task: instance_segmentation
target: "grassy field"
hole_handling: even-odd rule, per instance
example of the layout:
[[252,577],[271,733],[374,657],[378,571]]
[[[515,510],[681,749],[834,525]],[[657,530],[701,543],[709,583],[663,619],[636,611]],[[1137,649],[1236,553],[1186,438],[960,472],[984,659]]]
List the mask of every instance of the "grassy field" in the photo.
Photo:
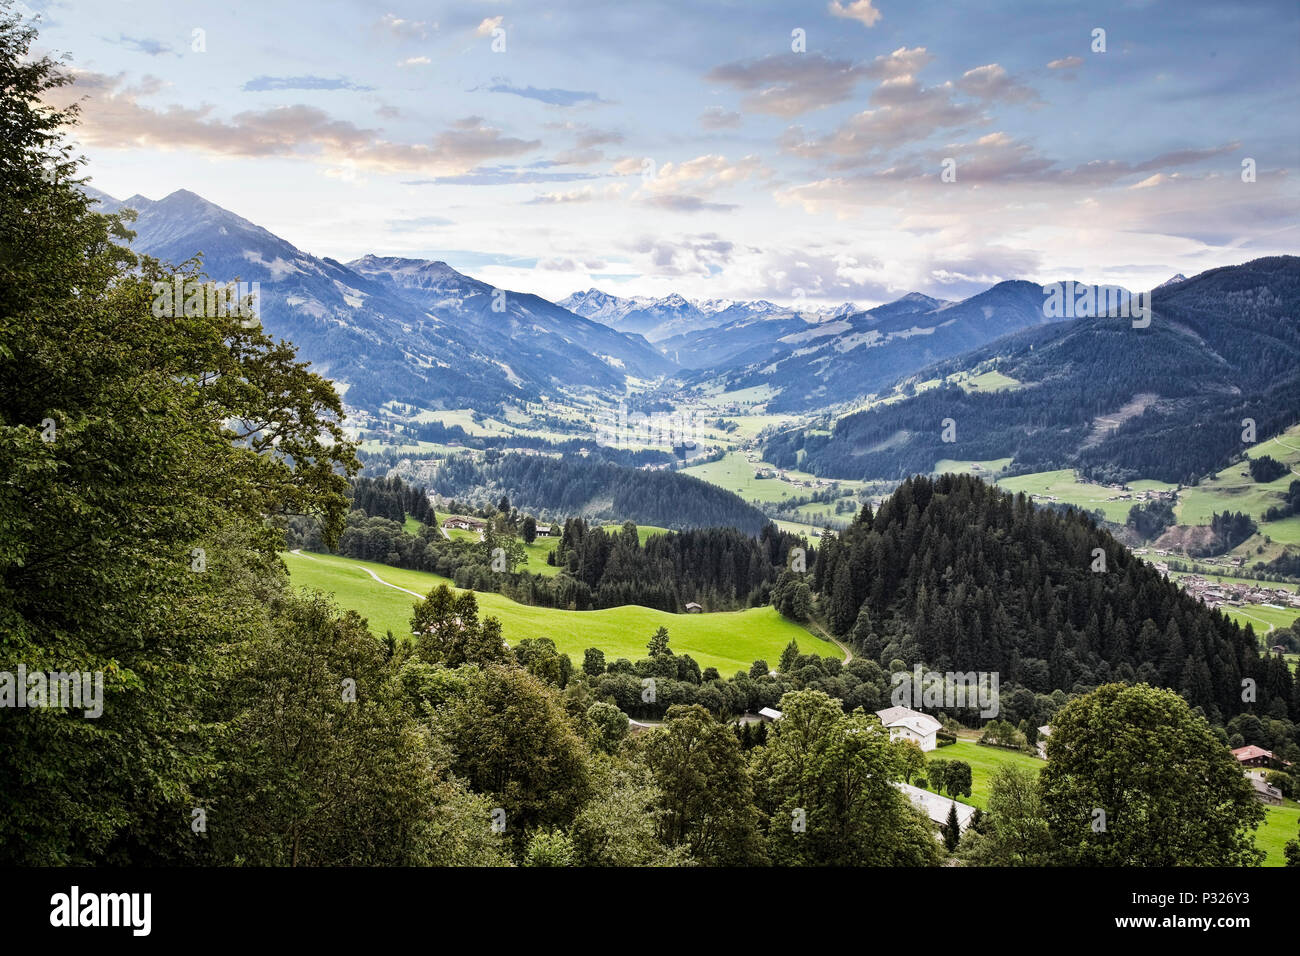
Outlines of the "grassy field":
[[531,573],[552,576],[559,573],[559,568],[547,563],[547,557],[555,548],[559,541],[559,537],[550,537],[546,538],[537,538],[532,544],[522,543],[528,558],[525,570]]
[[[1260,485],[1250,478],[1248,466],[1244,461],[1234,464],[1193,488],[1187,488],[1181,493],[1177,512],[1179,523],[1187,525],[1201,525],[1209,523],[1213,513],[1228,510],[1245,512],[1258,519],[1269,506],[1279,504],[1290,483],[1300,477],[1300,426],[1296,426],[1278,436],[1252,446],[1246,453],[1250,459],[1266,455],[1288,464],[1293,471],[1272,482]],[[1261,525],[1260,531],[1283,543],[1300,544],[1300,518],[1293,518]]]
[[1020,387],[1022,383],[1015,379],[997,371],[988,371],[981,374],[964,378],[958,378],[956,382],[968,391],[989,392],[1007,389],[1015,389]]
[[757,463],[750,463],[742,452],[730,452],[720,460],[682,469],[682,473],[696,477],[737,494],[746,501],[756,500],[775,503],[806,492],[810,489],[797,488],[775,477],[760,479],[755,476]]
[[[656,526],[644,525],[637,525],[639,543],[643,546],[649,538],[655,535],[670,533],[670,529]],[[611,524],[599,526],[600,529],[610,533],[618,533],[622,529],[622,524]]]
[[[1039,772],[1047,765],[1044,761],[1020,752],[979,745],[972,740],[960,739],[956,744],[938,749],[928,754],[928,759],[962,760],[970,764],[972,769],[972,795],[959,799],[963,802],[986,810],[992,775],[1001,764],[1010,763],[1026,768],[1035,773]],[[1285,865],[1283,850],[1287,841],[1297,838],[1297,828],[1300,824],[1300,804],[1287,799],[1282,807],[1265,807],[1266,817],[1256,832],[1256,846],[1267,853],[1263,866],[1278,867]]]
[[[596,646],[604,651],[608,660],[644,658],[649,638],[660,625],[668,628],[674,652],[688,653],[703,667],[714,666],[726,677],[760,659],[774,662],[792,638],[797,641],[802,651],[832,657],[842,656],[837,647],[783,618],[771,607],[707,614],[673,614],[637,606],[578,612],[521,605],[499,594],[476,592],[481,614],[500,618],[505,639],[512,643],[528,637],[550,637],[559,649],[580,663],[584,649]],[[333,593],[340,606],[360,612],[378,636],[390,629],[398,636],[408,636],[413,596],[374,581],[363,569],[368,568],[385,581],[423,595],[436,585],[451,582],[437,575],[394,568],[380,564],[326,555],[283,555],[295,585]]]
[[985,809],[989,795],[992,776],[998,767],[1008,763],[1018,765],[1037,774],[1045,765],[1045,761],[1020,752],[979,745],[972,740],[960,739],[955,744],[940,748],[927,754],[928,759],[962,760],[970,764],[972,769],[972,796],[961,798],[962,802]]
[[[996,483],[1002,488],[1010,492],[1024,492],[1042,497],[1053,496],[1061,503],[1073,504],[1089,511],[1101,509],[1109,521],[1120,523],[1126,522],[1130,508],[1137,502],[1133,499],[1109,500],[1122,492],[1093,483],[1079,480],[1071,468],[1054,471],[1022,475],[1001,479]],[[1171,488],[1174,486],[1162,486],[1158,483],[1144,482],[1143,484]]]

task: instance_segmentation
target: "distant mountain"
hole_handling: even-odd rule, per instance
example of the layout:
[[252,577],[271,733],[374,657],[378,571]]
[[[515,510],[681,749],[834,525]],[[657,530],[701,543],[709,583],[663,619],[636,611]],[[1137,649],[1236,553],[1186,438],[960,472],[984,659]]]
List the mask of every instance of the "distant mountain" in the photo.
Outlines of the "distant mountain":
[[767,385],[780,393],[768,405],[772,411],[802,411],[841,403],[881,389],[931,363],[975,348],[1016,330],[1053,321],[1045,314],[1042,286],[1027,282],[1010,280],[961,302],[948,302],[914,292],[867,311],[832,318],[780,338],[779,346],[757,352],[750,367],[730,370],[723,378],[728,389]]
[[[1018,473],[1075,467],[1099,481],[1124,481],[1142,477],[1184,483],[1221,468],[1249,446],[1242,438],[1249,418],[1259,441],[1300,421],[1300,258],[1285,255],[1218,269],[1153,291],[1151,325],[1136,329],[1129,318],[1083,318],[1027,329],[917,373],[917,379],[940,379],[957,373],[993,369],[1017,383],[1011,388],[988,391],[950,385],[929,389],[905,400],[849,415],[837,421],[830,436],[791,431],[775,438],[765,449],[765,459],[786,468],[795,465],[825,477],[892,478],[933,470],[941,459],[980,461],[1011,458]],[[945,441],[944,420],[952,421],[951,441]]]
[[361,269],[313,256],[265,229],[184,189],[156,201],[137,195],[121,202],[95,190],[86,190],[107,212],[126,207],[137,210],[133,248],[176,265],[202,252],[204,273],[216,280],[259,282],[262,323],[271,334],[295,343],[301,356],[338,384],[349,406],[372,410],[394,400],[422,407],[495,408],[502,400],[535,400],[553,388],[581,384],[622,390],[629,374],[650,378],[670,371],[673,365],[641,339],[624,336],[531,295],[506,292],[504,314],[491,311],[491,288],[440,263],[416,263],[407,270],[385,264],[412,260],[360,260]]
[[790,340],[808,332],[814,325],[792,313],[767,317],[746,317],[718,326],[671,337],[657,343],[662,351],[685,369],[706,370],[706,378],[726,369],[761,362],[786,351]]
[[1158,289],[1163,288],[1182,282],[1186,281],[1186,277],[1183,274],[1179,273],[1154,288]]
[[621,388],[625,375],[651,379],[670,373],[675,367],[639,335],[626,335],[533,294],[498,289],[489,284],[464,275],[443,262],[368,255],[346,264],[355,272],[387,284],[394,292],[435,314],[454,318],[460,328],[486,347],[498,342],[502,358],[513,370],[520,366],[543,373],[553,380],[567,384]]
[[[593,288],[583,292],[576,292],[558,302],[559,306],[627,333],[644,335],[646,339],[657,344],[665,355],[674,351],[663,343],[667,340],[748,320],[772,318],[786,319],[796,314],[792,309],[764,300],[707,299],[689,300],[676,293],[661,298],[645,297],[618,297]],[[821,318],[822,314],[814,310],[807,315],[812,319]]]

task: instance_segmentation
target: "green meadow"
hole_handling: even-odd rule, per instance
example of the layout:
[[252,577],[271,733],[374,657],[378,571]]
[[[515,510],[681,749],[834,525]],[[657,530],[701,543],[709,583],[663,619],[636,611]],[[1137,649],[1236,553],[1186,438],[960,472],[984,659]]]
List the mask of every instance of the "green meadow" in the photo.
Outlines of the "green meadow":
[[[1053,471],[1021,475],[999,480],[997,485],[1008,492],[1032,494],[1045,498],[1049,496],[1064,504],[1072,504],[1089,511],[1102,510],[1109,522],[1124,523],[1132,506],[1140,502],[1134,499],[1108,500],[1123,492],[1079,479],[1071,468]],[[1143,482],[1144,486],[1162,487],[1158,483]]]
[[[835,646],[779,615],[771,606],[740,611],[699,614],[673,614],[636,605],[582,612],[527,606],[495,593],[476,592],[481,615],[499,618],[506,641],[513,643],[528,637],[547,637],[579,664],[586,647],[599,647],[610,661],[622,657],[634,660],[645,656],[647,642],[659,625],[668,628],[672,648],[676,653],[689,653],[702,667],[715,666],[724,677],[749,668],[755,659],[775,662],[789,641],[796,640],[802,652],[831,657],[843,656]],[[368,620],[371,631],[381,636],[388,629],[400,637],[410,634],[409,620],[415,597],[375,581],[363,570],[368,568],[388,583],[424,595],[435,586],[452,582],[436,575],[330,555],[283,554],[293,585],[332,593],[341,607],[355,610]]]

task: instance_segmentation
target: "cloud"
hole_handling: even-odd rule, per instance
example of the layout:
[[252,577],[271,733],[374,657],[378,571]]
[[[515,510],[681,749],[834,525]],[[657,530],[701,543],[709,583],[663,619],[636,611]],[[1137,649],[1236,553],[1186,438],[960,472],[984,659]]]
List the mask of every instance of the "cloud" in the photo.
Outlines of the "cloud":
[[833,60],[819,54],[773,54],[758,60],[731,63],[716,67],[705,76],[711,82],[722,83],[747,93],[742,105],[750,111],[789,117],[824,108],[850,98],[859,79],[866,74],[866,68],[845,60]]
[[502,14],[494,17],[484,18],[475,29],[475,33],[480,36],[488,36],[492,34],[494,30],[501,26],[504,18]]
[[729,212],[739,207],[735,204],[719,203],[705,200],[699,197],[682,194],[664,194],[650,197],[641,201],[644,204],[668,211],[681,212]]
[[914,75],[935,59],[924,46],[912,48],[900,47],[890,53],[878,56],[863,70],[867,76],[882,80]]
[[83,111],[78,136],[87,143],[112,148],[186,149],[218,155],[250,157],[282,156],[324,161],[333,166],[356,166],[384,172],[415,171],[447,176],[467,173],[486,161],[524,154],[540,147],[540,141],[506,136],[479,117],[467,117],[434,135],[428,143],[400,143],[383,140],[376,131],[334,118],[319,108],[300,104],[238,113],[227,120],[214,115],[214,106],[152,108],[139,100],[162,92],[163,83],[151,76],[129,86],[123,77],[77,71],[74,84],[48,93],[53,105],[63,105],[85,95],[92,105]]
[[511,94],[557,106],[571,106],[586,102],[604,103],[596,92],[567,90],[558,88],[540,89],[532,86],[522,87],[512,86],[505,82],[497,81],[493,85],[487,88],[488,92]]
[[873,0],[853,0],[845,5],[838,0],[832,0],[828,5],[828,10],[833,16],[837,17],[857,20],[870,29],[883,15],[873,7]]
[[394,232],[402,232],[417,231],[430,228],[455,225],[453,220],[439,216],[426,216],[402,219],[390,220],[386,223],[388,229]]
[[713,233],[685,236],[673,241],[662,238],[642,237],[626,244],[626,248],[640,256],[645,264],[643,272],[664,276],[710,276],[718,274],[731,262],[735,247],[733,243]]
[[596,178],[592,173],[557,173],[541,172],[532,167],[492,165],[479,167],[468,172],[441,176],[431,179],[407,180],[403,185],[452,185],[485,186],[535,184],[557,182],[569,182]]
[[1070,56],[1050,61],[1047,65],[1048,68],[1053,70],[1064,69],[1073,69],[1082,65],[1084,61],[1081,57],[1075,56]]
[[397,62],[397,67],[420,66],[430,65],[431,61],[430,58],[423,56],[414,56]]
[[646,183],[655,192],[669,194],[677,192],[684,188],[709,191],[755,178],[764,178],[770,176],[771,172],[756,155],[748,155],[734,162],[719,154],[709,154],[679,163],[668,162],[659,167],[655,176]]
[[589,202],[598,200],[615,198],[624,191],[625,183],[615,183],[600,190],[596,190],[589,186],[565,192],[544,192],[523,203],[527,205],[552,205]]
[[569,272],[589,272],[606,267],[607,263],[602,260],[596,259],[578,261],[567,257],[561,258],[551,258],[539,260],[534,268],[541,270]]
[[119,33],[118,44],[151,56],[177,53],[174,47],[162,41],[150,38],[140,38],[132,37]]
[[395,37],[403,40],[424,39],[432,32],[437,32],[438,24],[432,21],[419,21],[400,18],[390,12],[380,18],[377,25],[383,30]]
[[740,112],[728,111],[721,107],[713,105],[702,112],[699,118],[700,125],[707,129],[718,129],[735,128],[740,126],[742,117]]
[[911,75],[899,75],[880,84],[869,99],[874,108],[855,114],[829,135],[810,138],[800,126],[791,127],[780,139],[785,151],[817,161],[840,156],[843,165],[857,165],[877,159],[886,151],[904,144],[923,141],[938,131],[957,128],[987,121],[980,106],[956,100],[954,84],[924,87]]
[[257,92],[295,90],[331,90],[371,91],[373,87],[358,84],[342,76],[331,78],[309,75],[290,77],[276,77],[262,75],[243,83],[242,90],[246,92]]
[[1003,67],[996,63],[982,66],[966,71],[956,85],[965,94],[987,101],[999,101],[1010,103],[1038,101],[1038,96],[1033,89],[1014,80]]

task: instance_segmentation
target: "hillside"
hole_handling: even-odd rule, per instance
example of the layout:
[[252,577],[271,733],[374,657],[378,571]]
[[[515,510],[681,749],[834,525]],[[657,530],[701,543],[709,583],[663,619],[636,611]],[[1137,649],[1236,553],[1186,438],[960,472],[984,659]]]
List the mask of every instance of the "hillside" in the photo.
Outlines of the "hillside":
[[[988,393],[944,384],[895,403],[876,407],[839,419],[830,435],[782,434],[766,445],[767,460],[826,476],[875,479],[930,472],[941,459],[983,461],[1010,457],[1017,473],[1074,467],[1095,480],[1155,479],[1167,482],[1188,481],[1223,467],[1231,456],[1244,450],[1243,419],[1254,420],[1256,441],[1277,433],[1300,419],[1300,259],[1288,255],[1217,269],[1154,291],[1151,326],[1135,329],[1127,318],[1083,318],[1022,332],[920,373],[919,378],[940,378],[987,365],[1021,385]],[[943,423],[947,418],[955,425],[945,437]]]
[[721,380],[732,390],[769,384],[780,392],[768,405],[769,411],[805,411],[845,402],[881,389],[934,362],[975,349],[1012,332],[1054,321],[1044,314],[1042,287],[1023,281],[1007,281],[960,302],[948,302],[915,293],[868,311],[844,316],[783,337],[779,355],[757,358],[751,366],[726,373]]
[[406,478],[428,486],[434,492],[448,498],[478,498],[492,502],[504,494],[521,509],[553,517],[578,514],[594,520],[627,521],[678,530],[693,527],[728,526],[756,536],[768,521],[761,511],[731,493],[692,476],[672,471],[629,468],[576,456],[557,459],[541,456],[508,454],[493,462],[477,462],[463,456],[442,461],[412,462],[397,470]]
[[[504,639],[512,645],[525,638],[551,638],[559,651],[581,661],[586,647],[599,647],[610,661],[623,657],[635,661],[645,656],[647,642],[658,626],[668,627],[674,653],[691,655],[703,667],[714,666],[727,677],[761,659],[776,661],[787,644],[795,639],[802,652],[840,659],[843,655],[838,648],[767,607],[707,614],[675,614],[634,605],[587,612],[528,606],[491,592],[475,592],[482,614],[500,619]],[[356,610],[368,619],[371,631],[381,637],[387,629],[406,636],[415,597],[399,587],[423,596],[433,587],[452,582],[436,575],[328,554],[284,554],[295,586],[320,589],[334,595],[342,607]],[[369,571],[397,588],[376,581]]]
[[138,213],[132,247],[176,266],[200,254],[205,275],[223,283],[237,279],[261,283],[260,318],[271,335],[292,341],[312,367],[335,382],[351,407],[373,411],[386,402],[397,401],[419,408],[495,408],[505,401],[536,401],[548,390],[587,385],[621,392],[629,375],[651,378],[671,371],[674,365],[638,336],[627,336],[574,314],[537,296],[496,289],[439,263],[368,256],[348,265],[309,254],[265,229],[189,191],[181,189],[155,202],[139,195],[120,201],[91,190],[105,212],[129,207]]
[[[938,671],[995,671],[1003,681],[1040,693],[1119,680],[1171,687],[1218,722],[1243,711],[1241,680],[1248,677],[1277,690],[1276,710],[1300,717],[1300,693],[1293,693],[1289,673],[1281,658],[1263,658],[1254,636],[1218,612],[1210,610],[1076,512],[1066,515],[1038,507],[969,476],[911,477],[873,513],[867,508],[841,536],[822,541],[813,586],[831,628],[871,658],[917,660]],[[1104,572],[1094,571],[1098,548],[1104,556]]]

